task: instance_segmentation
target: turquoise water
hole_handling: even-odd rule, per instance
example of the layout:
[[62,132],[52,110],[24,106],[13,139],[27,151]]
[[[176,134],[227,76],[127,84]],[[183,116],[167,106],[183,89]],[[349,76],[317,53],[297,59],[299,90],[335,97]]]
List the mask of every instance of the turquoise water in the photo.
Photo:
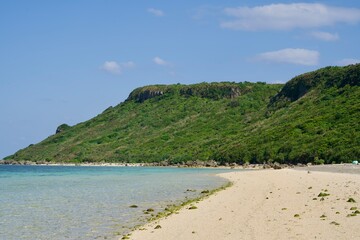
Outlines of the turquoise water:
[[[186,198],[196,197],[201,190],[217,188],[227,182],[223,179],[213,175],[227,170],[207,169],[156,168],[134,167],[81,167],[59,166],[10,166],[0,165],[0,239],[116,239],[130,228],[145,221],[144,209],[153,208],[157,211],[164,209],[169,204],[179,203]],[[139,208],[128,208],[133,204],[137,204]],[[185,191],[193,188],[196,192]]]

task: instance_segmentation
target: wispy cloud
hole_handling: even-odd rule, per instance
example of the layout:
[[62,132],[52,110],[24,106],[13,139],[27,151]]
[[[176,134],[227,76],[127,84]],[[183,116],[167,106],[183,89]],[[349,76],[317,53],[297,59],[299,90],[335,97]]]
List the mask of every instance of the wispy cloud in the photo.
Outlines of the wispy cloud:
[[339,37],[337,33],[333,34],[328,32],[316,31],[312,32],[311,31],[311,36],[317,39],[325,41],[335,41],[339,40]]
[[155,16],[159,17],[164,16],[164,12],[161,10],[153,8],[148,8],[147,11]]
[[313,66],[318,64],[319,58],[320,55],[318,51],[316,51],[305,49],[298,49],[288,48],[286,49],[279,50],[277,51],[265,52],[258,55],[256,57],[257,60],[270,62],[283,63],[297,64],[300,65]]
[[221,7],[210,5],[204,5],[197,8],[192,11],[192,18],[196,20],[203,20],[208,17],[214,17],[218,18],[221,15],[222,9]]
[[127,62],[119,64],[124,68],[131,68],[135,67],[135,63],[131,61],[129,61]]
[[348,65],[360,63],[360,59],[347,58],[345,59],[340,60],[337,64],[341,66],[346,66]]
[[118,75],[122,73],[124,69],[129,68],[133,68],[135,65],[135,63],[131,61],[130,61],[123,63],[119,63],[115,61],[105,61],[101,66],[100,68],[105,71],[113,74],[117,74]]
[[155,57],[154,59],[153,57],[153,62],[158,65],[165,66],[169,66],[170,64],[170,63],[164,60],[159,57]]
[[315,28],[334,25],[338,23],[347,23],[352,24],[360,22],[360,9],[354,8],[335,7],[317,3],[293,3],[291,4],[275,4],[252,7],[225,8],[224,13],[233,19],[221,23],[221,27],[236,30],[250,30],[254,31],[259,30],[288,30],[296,28]]

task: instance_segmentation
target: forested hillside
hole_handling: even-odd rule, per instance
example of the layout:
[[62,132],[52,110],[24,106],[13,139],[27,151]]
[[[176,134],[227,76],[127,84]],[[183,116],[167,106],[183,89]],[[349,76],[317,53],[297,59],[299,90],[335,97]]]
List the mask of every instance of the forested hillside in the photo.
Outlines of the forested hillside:
[[360,64],[343,67],[328,67],[295,77],[284,85],[246,82],[242,83],[203,83],[192,85],[160,85],[148,86],[136,89],[131,93],[126,101],[114,107],[110,107],[94,118],[74,126],[60,125],[55,134],[40,142],[17,152],[5,159],[53,162],[158,162],[166,160],[172,164],[192,160],[215,160],[222,163],[230,162],[243,163],[259,163],[276,161],[280,163],[302,163],[313,162],[318,163],[347,162],[360,158]]

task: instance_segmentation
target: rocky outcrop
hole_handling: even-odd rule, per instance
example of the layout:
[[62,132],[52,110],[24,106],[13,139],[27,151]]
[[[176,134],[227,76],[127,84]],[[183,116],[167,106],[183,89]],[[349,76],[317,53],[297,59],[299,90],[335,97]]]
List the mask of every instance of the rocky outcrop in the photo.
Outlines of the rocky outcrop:
[[290,164],[280,164],[277,162],[273,162],[275,163],[264,163],[262,168],[265,169],[273,169],[277,170],[285,168],[293,168],[294,166]]
[[61,125],[57,127],[56,132],[56,134],[60,133],[70,128],[70,126],[66,124],[61,124]]
[[143,92],[141,92],[138,96],[138,101],[141,102],[145,101],[146,100],[154,97],[163,95],[165,93],[162,91],[155,91],[147,90]]
[[189,85],[157,85],[149,86],[138,88],[131,92],[129,96],[126,101],[133,101],[141,103],[149,99],[161,96],[165,94],[177,94],[186,97],[196,97],[207,98],[217,100],[225,98],[230,99],[234,99],[250,90],[246,88],[241,84],[225,82],[221,83],[204,83]]
[[129,96],[126,100],[126,101],[130,101],[133,100],[133,101],[141,103],[151,98],[157,97],[162,95],[166,92],[168,87],[164,85],[157,85],[153,86],[149,86],[135,89],[135,90],[131,92]]
[[213,99],[215,100],[223,98],[229,98],[231,99],[236,98],[241,95],[241,89],[237,86],[235,86],[235,84],[228,83],[227,85],[226,83],[220,84],[210,84],[202,83],[204,84],[196,85],[184,86],[184,87],[180,89],[180,95],[187,96],[185,97],[195,96],[205,98]]
[[32,161],[22,160],[18,161],[16,160],[1,160],[0,163],[0,165],[36,165],[37,163]]

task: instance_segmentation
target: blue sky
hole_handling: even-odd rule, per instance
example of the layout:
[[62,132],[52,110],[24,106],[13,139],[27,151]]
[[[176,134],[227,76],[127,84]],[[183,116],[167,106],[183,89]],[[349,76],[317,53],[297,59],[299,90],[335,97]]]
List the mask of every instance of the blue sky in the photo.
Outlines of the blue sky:
[[12,0],[1,0],[0,5],[0,90],[0,159],[30,144],[38,142],[55,132],[57,126],[63,123],[72,125],[92,118],[108,107],[122,103],[134,88],[152,84],[190,83],[221,81],[262,81],[270,83],[285,82],[299,74],[330,65],[344,65],[360,62],[360,2],[356,0],[303,1],[299,2],[285,0],[278,2],[264,0],[220,1],[176,1],[160,0],[156,1],[94,0],[34,0],[30,1]]

